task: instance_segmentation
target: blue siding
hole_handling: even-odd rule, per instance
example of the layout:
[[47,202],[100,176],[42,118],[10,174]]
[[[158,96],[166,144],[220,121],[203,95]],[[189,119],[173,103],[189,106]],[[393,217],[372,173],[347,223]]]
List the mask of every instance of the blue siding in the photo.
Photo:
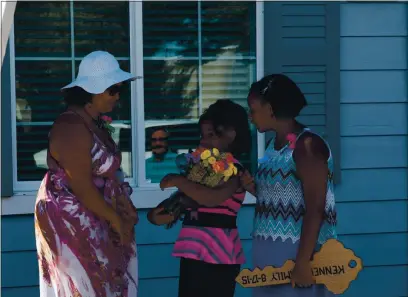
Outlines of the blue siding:
[[[392,288],[393,292],[403,292],[404,267],[399,265],[408,263],[408,256],[405,252],[408,248],[406,237],[403,231],[407,232],[402,218],[407,215],[400,201],[394,201],[388,205],[387,210],[394,215],[379,228],[375,226],[379,216],[383,211],[380,204],[372,204],[369,212],[365,212],[366,202],[344,203],[339,203],[339,212],[356,219],[350,220],[344,219],[339,227],[343,242],[363,258],[364,263],[367,267],[360,276],[357,282],[353,283],[350,290],[346,296],[357,296],[369,289],[372,276],[377,276],[388,271],[399,274],[392,275],[397,279],[390,279],[390,283],[380,283],[384,286],[372,291],[379,293],[369,296],[399,296],[380,294]],[[31,215],[23,216],[3,217],[2,228],[2,297],[21,296],[33,297],[38,296],[38,275],[35,251],[33,220]],[[137,228],[137,235],[139,254],[141,296],[157,296],[161,292],[169,292],[168,296],[176,296],[177,289],[178,261],[171,257],[172,244],[180,226],[169,231],[150,225],[147,221],[145,216],[146,212],[142,210],[140,223]],[[251,265],[250,256],[251,242],[249,238],[253,208],[245,206],[239,217],[239,223],[241,235],[244,239],[244,247],[249,261],[246,265]],[[238,288],[237,297],[249,296],[249,290]],[[394,233],[388,232],[392,229]],[[25,269],[25,274],[21,273]]]
[[337,199],[342,202],[339,206],[339,219],[340,229],[343,234],[345,225],[349,225],[357,238],[352,241],[343,237],[344,243],[361,255],[366,267],[344,295],[349,296],[391,297],[408,296],[408,235],[407,166],[407,75],[407,16],[406,3],[343,3],[341,8],[341,121],[342,183],[336,189]]
[[[369,296],[374,297],[395,297],[408,296],[408,247],[407,152],[407,109],[406,44],[407,32],[405,3],[346,3],[341,5],[341,129],[342,180],[336,189],[339,213],[339,230],[342,241],[363,259],[365,268],[344,296],[351,297]],[[38,297],[38,275],[35,252],[33,216],[20,216],[2,217],[2,280],[2,297]],[[139,245],[140,297],[177,296],[178,261],[170,256],[172,245],[180,226],[169,231],[150,225],[146,219],[146,211],[141,211],[141,221],[137,228],[137,240]],[[251,244],[250,237],[253,207],[246,205],[239,216],[239,226],[249,264]],[[236,297],[250,297],[250,290],[238,288]]]

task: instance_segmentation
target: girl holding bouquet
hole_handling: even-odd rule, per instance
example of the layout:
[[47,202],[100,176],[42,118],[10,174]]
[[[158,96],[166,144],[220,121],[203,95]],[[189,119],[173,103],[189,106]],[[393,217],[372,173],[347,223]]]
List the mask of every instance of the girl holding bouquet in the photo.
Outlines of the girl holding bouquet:
[[[250,151],[251,135],[246,111],[243,107],[229,100],[219,100],[208,108],[200,118],[199,123],[201,134],[200,148],[194,155],[212,164],[212,168],[217,169],[215,158],[211,161],[212,155],[225,154],[229,160],[231,167],[226,170],[226,177],[223,182],[218,185],[211,187],[195,182],[182,175],[170,174],[163,178],[160,184],[161,189],[175,187],[196,202],[198,206],[193,210],[187,212],[184,218],[182,228],[173,250],[173,256],[181,258],[180,262],[179,297],[205,297],[212,296],[233,297],[235,290],[235,278],[239,273],[241,264],[245,262],[243,251],[236,224],[237,214],[244,200],[245,192],[241,184],[237,168],[240,168],[237,158]],[[159,206],[148,214],[150,221],[157,225],[167,224],[175,218],[169,214],[161,214],[163,209]],[[236,165],[231,165],[232,161]]]

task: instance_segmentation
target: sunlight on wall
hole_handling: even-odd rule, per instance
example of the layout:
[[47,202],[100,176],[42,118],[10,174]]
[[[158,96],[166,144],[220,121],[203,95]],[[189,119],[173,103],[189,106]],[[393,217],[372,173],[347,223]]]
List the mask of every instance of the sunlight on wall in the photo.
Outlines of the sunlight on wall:
[[2,12],[1,17],[1,31],[2,41],[1,39],[2,44],[1,49],[2,47],[2,63],[5,54],[7,41],[13,20],[14,13],[16,5],[17,2],[3,2],[2,0],[1,4],[1,8]]

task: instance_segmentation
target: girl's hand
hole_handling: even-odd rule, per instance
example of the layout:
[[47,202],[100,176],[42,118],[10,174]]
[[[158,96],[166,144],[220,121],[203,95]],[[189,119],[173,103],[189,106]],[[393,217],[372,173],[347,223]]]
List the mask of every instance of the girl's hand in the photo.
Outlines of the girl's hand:
[[253,177],[251,175],[249,172],[250,171],[245,170],[245,172],[241,172],[240,174],[240,178],[241,184],[244,189],[245,190],[253,195],[257,194],[256,193],[256,188]]
[[160,184],[160,188],[163,190],[167,188],[177,187],[177,185],[180,180],[181,176],[177,174],[168,174],[161,180]]
[[291,281],[293,287],[297,286],[301,288],[309,287],[316,283],[315,282],[312,272],[311,266],[309,261],[303,261],[299,262],[296,262],[295,266],[292,272]]
[[148,218],[150,222],[156,225],[165,225],[171,223],[175,219],[173,215],[169,214],[159,214],[160,212],[164,210],[164,208],[163,207],[159,207],[155,209],[154,209],[148,214]]

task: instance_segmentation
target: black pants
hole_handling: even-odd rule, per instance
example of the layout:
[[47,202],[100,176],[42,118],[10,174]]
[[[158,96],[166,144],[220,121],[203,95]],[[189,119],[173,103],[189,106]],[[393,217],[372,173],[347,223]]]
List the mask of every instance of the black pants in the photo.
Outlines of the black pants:
[[212,264],[201,261],[198,261],[189,259],[181,258],[180,265],[179,292],[178,297],[233,297],[235,290],[235,279],[240,271],[240,264]]

